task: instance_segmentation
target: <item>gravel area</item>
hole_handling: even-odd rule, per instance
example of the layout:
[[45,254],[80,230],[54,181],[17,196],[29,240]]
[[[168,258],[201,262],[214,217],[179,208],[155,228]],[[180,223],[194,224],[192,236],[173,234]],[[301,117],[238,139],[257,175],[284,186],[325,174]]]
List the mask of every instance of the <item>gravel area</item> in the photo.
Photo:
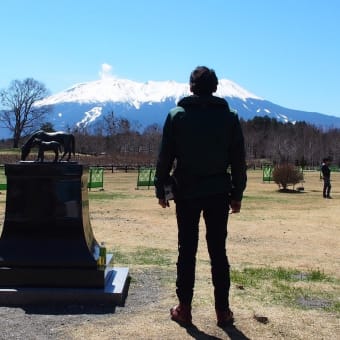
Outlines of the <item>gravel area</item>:
[[0,307],[0,321],[1,327],[0,340],[24,339],[28,340],[69,339],[69,329],[73,326],[78,326],[85,323],[105,323],[105,318],[109,322],[113,314],[120,318],[137,313],[143,308],[161,298],[160,278],[164,274],[158,268],[152,269],[138,269],[130,272],[131,280],[126,300],[124,306],[109,306],[65,305],[61,306],[55,305],[32,305],[20,307]]

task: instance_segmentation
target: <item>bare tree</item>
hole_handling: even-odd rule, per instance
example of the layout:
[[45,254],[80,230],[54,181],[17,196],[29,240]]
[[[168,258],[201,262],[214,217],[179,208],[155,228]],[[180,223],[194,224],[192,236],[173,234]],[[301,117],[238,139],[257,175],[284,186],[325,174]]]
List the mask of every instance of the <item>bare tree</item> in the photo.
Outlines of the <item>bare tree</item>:
[[108,136],[112,136],[115,134],[117,127],[117,119],[113,110],[112,110],[107,113],[107,114],[103,116],[103,120],[104,126],[103,124],[105,134]]
[[37,81],[32,78],[27,78],[22,81],[18,80],[12,81],[9,87],[0,91],[0,101],[5,109],[0,112],[0,123],[11,131],[13,135],[13,147],[17,148],[21,137],[23,134],[31,132],[39,126],[43,121],[44,116],[50,111],[50,107],[40,107],[33,105],[38,101],[43,99],[49,94],[44,84]]

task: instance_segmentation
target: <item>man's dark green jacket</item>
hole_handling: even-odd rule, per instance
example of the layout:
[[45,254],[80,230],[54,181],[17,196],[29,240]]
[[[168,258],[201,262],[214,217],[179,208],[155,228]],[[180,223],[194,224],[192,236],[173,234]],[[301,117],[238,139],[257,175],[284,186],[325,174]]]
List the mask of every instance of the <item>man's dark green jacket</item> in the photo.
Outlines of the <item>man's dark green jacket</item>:
[[210,95],[206,96],[198,96],[194,95],[181,99],[177,106],[168,113],[163,129],[163,135],[158,158],[155,178],[156,196],[164,199],[164,185],[169,179],[170,174],[174,167],[174,174],[177,184],[176,199],[194,198],[223,193],[229,194],[232,200],[241,201],[246,184],[246,167],[243,135],[237,115],[230,111],[228,104],[224,99]]

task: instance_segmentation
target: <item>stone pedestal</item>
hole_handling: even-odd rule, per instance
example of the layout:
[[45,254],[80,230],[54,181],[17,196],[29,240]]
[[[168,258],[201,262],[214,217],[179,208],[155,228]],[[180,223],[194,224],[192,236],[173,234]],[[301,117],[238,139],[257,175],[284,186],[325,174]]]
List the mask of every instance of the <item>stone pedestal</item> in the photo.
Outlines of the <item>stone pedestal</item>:
[[[73,291],[78,290],[78,296],[86,297],[86,291],[95,292],[98,297],[103,294],[102,298],[121,303],[123,298],[128,272],[127,268],[120,269],[112,267],[112,255],[108,255],[109,263],[105,269],[99,268],[97,262],[99,255],[99,245],[95,238],[90,224],[87,182],[88,167],[71,162],[53,163],[22,162],[17,164],[5,164],[5,172],[7,179],[7,192],[5,218],[0,243],[0,299],[5,296],[6,301],[16,292],[29,292],[31,297],[34,290],[47,293],[49,289],[53,289],[54,295],[58,289],[62,296],[67,296],[67,289],[75,296]],[[112,294],[115,294],[113,281],[119,277],[120,291],[116,300]]]

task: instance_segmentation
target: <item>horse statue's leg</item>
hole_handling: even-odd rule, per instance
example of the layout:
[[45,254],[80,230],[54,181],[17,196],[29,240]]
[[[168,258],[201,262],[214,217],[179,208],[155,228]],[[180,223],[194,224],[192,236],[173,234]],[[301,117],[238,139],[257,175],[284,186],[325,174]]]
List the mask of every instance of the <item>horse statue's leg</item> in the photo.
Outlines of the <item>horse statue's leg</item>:
[[60,157],[59,161],[62,161],[64,158],[67,152],[67,148],[66,150],[65,146],[64,144],[64,151],[61,157]]
[[59,152],[58,154],[58,149],[56,149],[54,150],[55,154],[54,162],[57,162],[58,160]]
[[39,148],[38,155],[36,161],[36,162],[40,162],[38,161],[43,162],[44,160],[44,152],[40,146]]
[[70,136],[67,136],[67,137],[64,144],[64,153],[63,157],[64,156],[67,154],[68,154],[67,159],[67,161],[69,161],[71,157],[71,141]]

